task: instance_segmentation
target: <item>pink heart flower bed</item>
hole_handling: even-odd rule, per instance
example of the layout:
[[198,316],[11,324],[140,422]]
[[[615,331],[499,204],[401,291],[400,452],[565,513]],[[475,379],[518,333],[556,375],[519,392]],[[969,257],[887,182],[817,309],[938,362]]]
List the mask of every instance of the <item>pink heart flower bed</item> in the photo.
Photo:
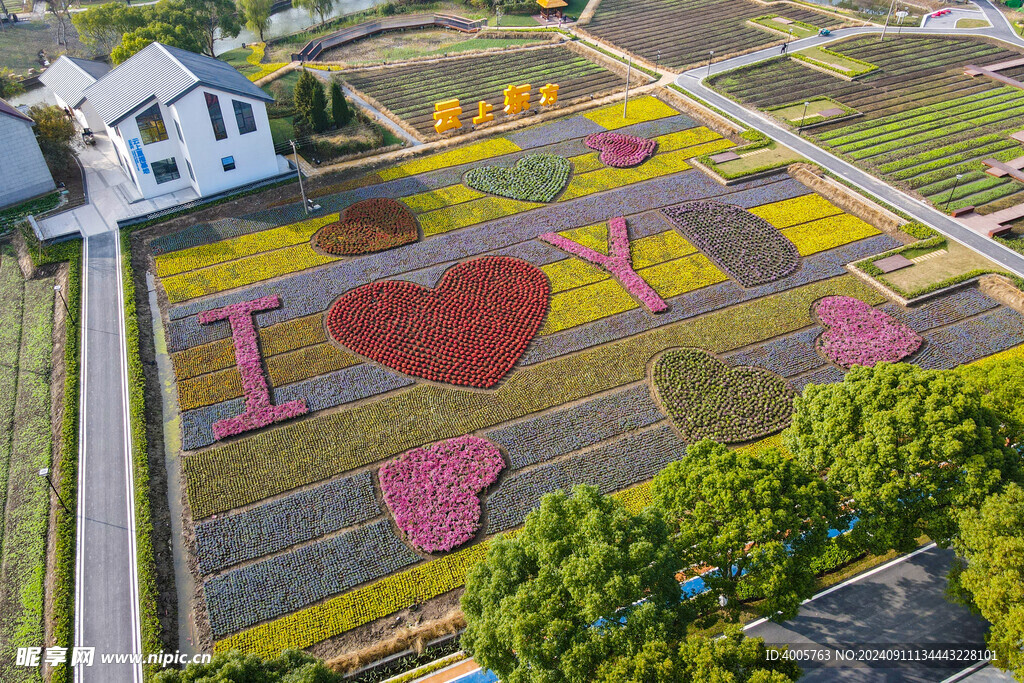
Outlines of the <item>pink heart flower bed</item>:
[[645,161],[652,156],[657,145],[656,141],[636,136],[606,131],[589,135],[583,142],[590,148],[601,151],[600,160],[608,166],[623,168],[637,165]]
[[429,553],[447,551],[457,547],[472,539],[479,527],[481,511],[479,494],[494,482],[505,464],[497,446],[483,439],[471,436],[463,436],[409,450],[381,466],[378,475],[384,499],[397,525],[416,549]]
[[872,367],[879,362],[897,362],[915,352],[924,341],[915,331],[882,312],[857,299],[841,296],[830,296],[819,300],[814,307],[815,313],[826,329],[817,341],[817,347],[822,354],[839,365],[846,368],[856,365]]

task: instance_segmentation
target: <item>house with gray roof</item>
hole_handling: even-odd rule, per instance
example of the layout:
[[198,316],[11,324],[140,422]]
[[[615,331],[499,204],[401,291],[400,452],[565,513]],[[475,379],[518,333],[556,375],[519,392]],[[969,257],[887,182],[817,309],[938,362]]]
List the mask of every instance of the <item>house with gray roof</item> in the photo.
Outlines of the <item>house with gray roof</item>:
[[3,142],[3,152],[0,156],[0,208],[10,206],[49,192],[55,189],[54,181],[43,157],[33,130],[34,124],[33,120],[0,98],[0,138]]
[[202,197],[277,175],[281,169],[273,144],[265,105],[274,99],[225,62],[159,43],[152,43],[112,70],[94,77],[100,69],[82,64],[88,60],[58,59],[41,77],[41,81],[53,90],[62,103],[103,123],[121,165],[144,199],[191,188]]

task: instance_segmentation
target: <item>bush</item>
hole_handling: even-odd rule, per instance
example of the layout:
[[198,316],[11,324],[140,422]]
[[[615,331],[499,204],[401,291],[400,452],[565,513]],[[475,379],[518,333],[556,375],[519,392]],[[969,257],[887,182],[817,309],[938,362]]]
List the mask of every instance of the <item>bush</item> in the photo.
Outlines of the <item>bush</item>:
[[920,240],[928,239],[937,235],[935,230],[918,222],[910,222],[900,226],[900,230]]

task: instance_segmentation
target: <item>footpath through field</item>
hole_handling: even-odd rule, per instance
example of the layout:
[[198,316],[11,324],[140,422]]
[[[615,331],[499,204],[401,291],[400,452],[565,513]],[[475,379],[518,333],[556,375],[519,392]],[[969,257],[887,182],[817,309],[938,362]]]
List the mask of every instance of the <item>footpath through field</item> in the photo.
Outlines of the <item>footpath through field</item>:
[[[970,248],[1024,278],[1024,256],[972,230],[963,223],[896,189],[876,177],[825,151],[799,135],[784,128],[761,113],[749,110],[704,85],[704,80],[709,76],[776,57],[779,50],[770,48],[688,71],[676,78],[676,85],[690,94],[716,107],[747,126],[759,130],[851,183],[901,210],[913,218],[935,228],[945,236]],[[978,0],[978,4],[994,24],[991,28],[953,31],[903,28],[904,35],[976,35],[999,39],[1019,47],[1024,47],[1024,41],[1015,35],[1004,19],[989,15],[990,11],[1000,14],[987,0]],[[816,36],[792,42],[791,51],[833,42],[853,36],[881,32],[878,26],[835,30],[829,37]]]

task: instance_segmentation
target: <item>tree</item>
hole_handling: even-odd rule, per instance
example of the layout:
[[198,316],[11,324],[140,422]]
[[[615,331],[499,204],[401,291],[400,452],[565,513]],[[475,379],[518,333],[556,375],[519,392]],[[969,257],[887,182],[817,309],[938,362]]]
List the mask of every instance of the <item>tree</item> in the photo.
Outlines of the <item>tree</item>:
[[258,34],[261,42],[264,42],[264,33],[269,24],[269,20],[274,2],[274,0],[237,0],[237,7],[239,16],[243,19],[247,27],[253,32]]
[[1018,680],[1024,681],[1024,651],[1021,646],[1024,641],[1024,489],[1011,482],[1003,492],[989,497],[977,509],[969,508],[958,513],[959,533],[952,545],[965,563],[949,574],[951,593],[969,596],[968,604],[992,624],[987,639],[989,647],[998,653],[998,666],[1016,671]]
[[725,595],[731,616],[738,616],[741,592],[764,599],[761,609],[774,619],[795,617],[801,601],[814,593],[814,575],[806,558],[821,548],[838,516],[838,500],[817,474],[772,449],[758,456],[705,439],[687,448],[686,457],[665,467],[652,482],[652,506],[662,512],[672,529],[685,567],[714,567],[718,569],[703,576],[711,595]]
[[72,22],[70,9],[72,0],[46,0],[46,9],[53,14],[56,21],[55,27],[56,41],[59,45],[67,46],[68,42],[67,33],[68,27]]
[[329,125],[326,96],[323,83],[311,73],[304,70],[300,75],[294,89],[294,104],[297,117],[302,118],[314,132],[323,132]]
[[1017,445],[1024,443],[1024,401],[1019,399],[1024,393],[1024,361],[1018,358],[1005,358],[981,363],[961,366],[958,371],[968,384],[975,388],[981,393],[983,405],[996,413],[1001,421],[1003,435],[1010,444]]
[[990,492],[1019,476],[1019,456],[1002,444],[998,415],[983,405],[980,393],[954,371],[922,370],[913,365],[880,363],[873,368],[855,366],[838,385],[810,386],[796,400],[792,425],[784,434],[784,444],[802,463],[826,475],[828,481],[852,506],[859,518],[851,533],[852,540],[873,553],[912,550],[919,535],[926,534],[945,547],[955,532],[954,509],[979,505]]
[[327,111],[327,100],[323,83],[316,79],[316,85],[312,92],[312,99],[309,117],[309,121],[314,132],[319,133],[323,132],[330,126],[330,120]]
[[529,514],[521,531],[513,537],[500,536],[492,541],[485,558],[470,571],[461,604],[468,624],[460,643],[481,665],[494,671],[506,683],[592,682],[599,667],[612,658],[637,656],[649,640],[679,641],[692,617],[690,605],[680,600],[680,587],[674,576],[679,566],[678,554],[669,540],[669,528],[655,511],[648,510],[633,516],[619,501],[600,495],[596,488],[580,486],[570,496],[560,491],[543,497],[539,508]]
[[10,97],[24,92],[24,87],[15,73],[6,67],[0,67],[0,98]]
[[351,119],[352,113],[348,106],[341,87],[337,81],[332,81],[330,91],[330,95],[332,114],[332,118],[335,126],[341,127],[347,124]]
[[77,30],[82,41],[103,54],[110,55],[121,42],[123,34],[133,31],[145,25],[146,21],[143,9],[127,5],[121,2],[110,2],[72,14],[72,22]]
[[76,133],[74,123],[61,108],[51,105],[36,105],[29,109],[28,113],[35,123],[34,129],[40,149],[47,163],[51,169],[59,169],[74,163],[71,142]]
[[326,23],[326,16],[332,12],[335,4],[336,0],[293,0],[293,5],[307,10],[312,19],[314,14],[318,14],[320,18],[320,24]]
[[733,626],[721,638],[691,637],[679,645],[658,641],[647,642],[636,656],[617,658],[600,667],[596,681],[602,683],[789,683],[798,679],[801,674],[799,666],[790,660],[769,661],[763,638],[745,638],[741,629]]
[[295,650],[285,650],[278,658],[264,660],[250,654],[244,654],[234,651],[228,654],[216,654],[208,664],[190,664],[183,671],[167,669],[157,673],[153,680],[158,683],[341,683],[343,676],[328,670],[324,664],[307,653]]
[[202,45],[201,52],[210,56],[215,57],[215,38],[220,37],[237,37],[241,29],[233,0],[175,0],[183,9],[194,17],[198,42]]

